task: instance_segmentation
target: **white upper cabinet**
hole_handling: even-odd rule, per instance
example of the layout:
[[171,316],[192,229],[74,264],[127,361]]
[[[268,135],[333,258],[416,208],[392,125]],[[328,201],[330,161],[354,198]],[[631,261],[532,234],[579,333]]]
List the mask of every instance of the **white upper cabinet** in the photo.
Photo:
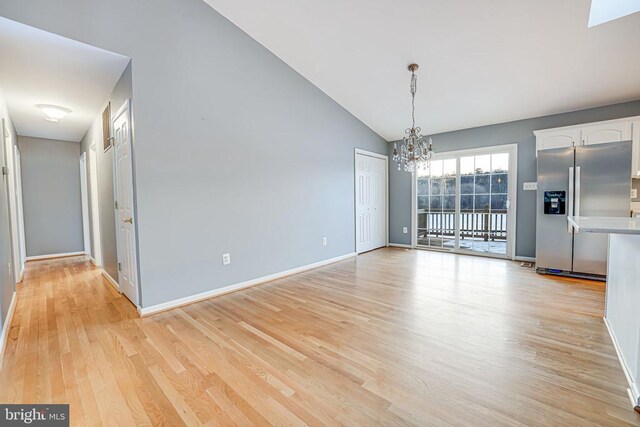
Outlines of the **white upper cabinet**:
[[632,167],[631,176],[635,178],[640,176],[640,116],[600,122],[550,129],[534,131],[536,138],[536,150],[544,150],[584,145],[591,145],[612,142],[630,140],[632,141]]
[[632,131],[632,121],[615,121],[613,122],[608,122],[584,126],[581,130],[581,139],[582,145],[590,145],[602,143],[621,141],[630,140]]
[[537,150],[543,150],[550,149],[571,147],[579,144],[580,138],[580,129],[564,129],[566,130],[556,132],[536,131],[536,142]]

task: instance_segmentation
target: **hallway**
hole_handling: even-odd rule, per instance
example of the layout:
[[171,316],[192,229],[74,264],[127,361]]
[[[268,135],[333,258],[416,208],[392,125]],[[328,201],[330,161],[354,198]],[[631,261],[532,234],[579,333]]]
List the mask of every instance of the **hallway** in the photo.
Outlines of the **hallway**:
[[604,293],[603,284],[539,276],[514,262],[433,252],[383,249],[308,272],[141,319],[130,302],[119,294],[83,256],[30,262],[23,283],[18,286],[18,299],[0,377],[0,402],[70,403],[72,425],[233,425],[263,424],[424,425],[432,424],[487,425],[561,425],[640,425],[640,416],[629,410],[626,382],[601,318]]

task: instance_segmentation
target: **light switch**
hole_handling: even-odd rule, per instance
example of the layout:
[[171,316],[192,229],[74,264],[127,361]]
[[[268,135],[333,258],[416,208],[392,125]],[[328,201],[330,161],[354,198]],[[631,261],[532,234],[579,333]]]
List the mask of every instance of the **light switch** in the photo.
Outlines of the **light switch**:
[[403,227],[403,233],[406,234],[408,233],[408,227]]
[[526,191],[536,191],[537,189],[537,182],[524,182],[523,185],[523,190]]
[[631,189],[631,198],[634,199],[638,197],[637,189]]

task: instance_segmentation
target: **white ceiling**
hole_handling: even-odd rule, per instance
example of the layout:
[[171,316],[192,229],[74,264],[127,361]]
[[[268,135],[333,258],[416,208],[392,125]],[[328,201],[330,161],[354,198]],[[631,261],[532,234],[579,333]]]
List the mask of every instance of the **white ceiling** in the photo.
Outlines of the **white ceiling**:
[[503,122],[604,105],[640,98],[640,14],[635,14],[588,29],[590,0],[455,0],[321,0],[204,0],[296,70],[387,140],[399,139],[410,122],[409,73],[405,67],[412,62],[418,62],[417,123],[426,134]]
[[[129,60],[125,57],[0,17],[0,87],[4,94],[10,114],[19,135],[75,141],[79,142],[103,106]],[[68,108],[73,111],[57,123],[47,122],[37,104],[53,104]]]

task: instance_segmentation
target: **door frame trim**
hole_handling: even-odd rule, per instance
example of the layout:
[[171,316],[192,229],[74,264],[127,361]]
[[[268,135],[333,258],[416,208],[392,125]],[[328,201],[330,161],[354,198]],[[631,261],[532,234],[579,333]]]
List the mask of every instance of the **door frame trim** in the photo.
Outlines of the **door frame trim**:
[[[113,124],[117,118],[126,112],[128,116],[128,126],[130,150],[131,170],[131,187],[133,202],[132,207],[134,215],[133,232],[133,238],[135,262],[132,264],[135,269],[134,275],[136,279],[136,292],[135,301],[132,301],[135,306],[140,309],[141,292],[140,275],[138,245],[138,219],[137,206],[135,198],[135,177],[133,159],[133,129],[131,105],[131,99],[127,98],[111,117],[109,124],[111,128],[111,134],[113,134]],[[117,148],[114,142],[114,149],[112,159],[114,194],[114,200],[118,201],[118,178],[116,162],[117,162]],[[116,246],[117,262],[119,263],[121,258],[120,249],[120,239],[118,229],[118,215],[117,210],[113,205],[116,240]],[[120,272],[118,269],[118,281],[121,281]],[[122,294],[122,288],[120,285],[119,290]]]
[[87,167],[87,157],[85,152],[82,152],[79,157],[80,178],[81,190],[82,227],[83,233],[83,237],[84,253],[90,255],[92,242],[91,237],[89,219],[89,205]]
[[[450,250],[417,246],[417,173],[412,173],[411,193],[412,197],[411,216],[411,246],[415,249],[437,250],[451,253],[486,256],[488,257],[514,260],[516,256],[517,236],[516,232],[517,228],[517,204],[518,182],[517,166],[518,162],[518,143],[509,143],[490,146],[439,152],[435,153],[433,160],[439,160],[455,158],[457,159],[462,155],[476,155],[489,154],[499,151],[508,151],[510,155],[509,164],[510,169],[509,174],[513,173],[513,179],[509,180],[508,194],[512,219],[507,229],[508,236],[513,235],[512,245],[508,249],[508,253],[504,256],[499,256],[464,250]],[[458,193],[455,198],[459,198],[460,194]],[[459,160],[457,166],[459,170]]]
[[353,172],[354,182],[354,227],[354,250],[357,254],[357,229],[356,225],[357,221],[357,184],[356,180],[357,164],[357,155],[363,155],[383,160],[385,161],[385,182],[384,186],[385,190],[385,205],[384,209],[385,215],[385,246],[389,247],[389,162],[388,155],[378,153],[358,148],[354,148],[354,168]]

